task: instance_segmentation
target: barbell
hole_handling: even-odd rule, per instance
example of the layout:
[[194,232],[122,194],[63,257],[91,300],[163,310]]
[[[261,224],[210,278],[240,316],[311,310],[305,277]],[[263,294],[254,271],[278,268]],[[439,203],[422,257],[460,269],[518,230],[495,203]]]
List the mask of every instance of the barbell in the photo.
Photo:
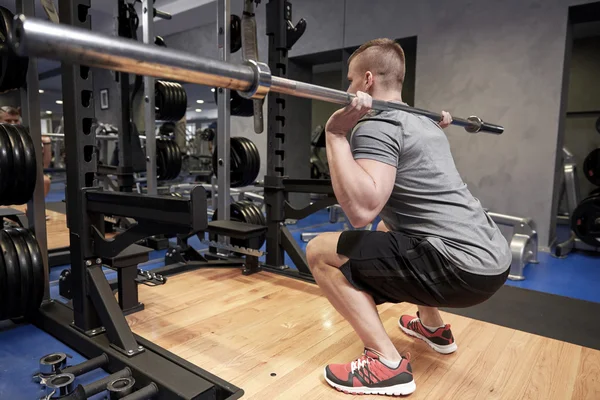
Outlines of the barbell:
[[[235,64],[194,55],[172,49],[160,48],[151,44],[144,44],[133,40],[100,34],[83,29],[28,17],[21,14],[16,17],[13,24],[13,33],[10,42],[15,53],[20,56],[33,56],[56,60],[68,63],[154,77],[236,90],[244,97],[262,99],[269,91],[344,105],[351,103],[355,95],[342,91],[271,75],[269,68],[266,64],[250,60],[244,65]],[[466,131],[472,133],[485,132],[500,134],[505,130],[502,126],[484,122],[480,117],[472,116],[465,119],[454,117],[452,124],[464,127]],[[383,111],[396,109],[425,116],[436,121],[442,121],[442,115],[427,110],[411,107],[399,102],[378,100],[373,100],[372,108]]]

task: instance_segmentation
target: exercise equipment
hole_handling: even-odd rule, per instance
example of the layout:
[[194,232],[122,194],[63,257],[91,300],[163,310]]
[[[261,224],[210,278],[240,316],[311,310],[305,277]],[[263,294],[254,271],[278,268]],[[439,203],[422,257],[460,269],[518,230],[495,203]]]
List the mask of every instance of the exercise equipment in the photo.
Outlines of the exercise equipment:
[[166,137],[156,138],[156,145],[157,153],[156,151],[157,163],[157,178],[160,180],[171,180],[177,178],[181,172],[182,162],[182,158],[181,151],[175,141]]
[[[250,139],[243,137],[232,137],[230,140],[230,183],[231,187],[241,187],[253,184],[257,178],[260,171],[260,155],[257,147]],[[212,159],[214,175],[217,176],[218,166],[218,151],[217,146],[215,146]]]
[[230,23],[230,52],[231,54],[235,53],[241,49],[242,45],[242,34],[241,19],[238,15],[232,14],[230,18],[231,22]]
[[75,389],[75,376],[72,374],[66,373],[62,373],[52,377],[47,380],[46,385],[46,396],[42,399],[46,400],[59,399],[63,399],[67,396],[73,393]]
[[27,129],[23,126],[6,124],[0,124],[0,205],[25,204],[32,198],[35,187],[37,175],[36,172],[37,164],[35,156],[35,149],[31,138]]
[[0,92],[3,92],[23,87],[26,83],[26,78],[29,61],[28,57],[18,57],[9,46],[9,42],[12,35],[12,27],[14,15],[11,11],[4,7],[0,6]]
[[187,106],[187,95],[185,90],[181,84],[167,81],[157,80],[155,83],[155,96],[156,120],[163,121],[178,121],[182,119],[186,112]]
[[43,299],[44,289],[44,270],[41,251],[36,240],[30,231],[23,228],[8,228],[0,231],[0,248],[2,252],[0,259],[0,320],[9,319],[14,319],[31,316],[39,307]]
[[[254,115],[254,105],[252,99],[242,97],[239,93],[235,91],[230,91],[230,110],[231,116],[249,117]],[[218,92],[222,89],[218,88],[213,88],[215,89],[214,94],[215,103],[219,104],[218,103]]]
[[600,195],[596,194],[588,197],[581,202],[575,209],[571,219],[571,229],[580,240],[589,245],[595,248],[600,247]]
[[213,141],[216,136],[216,133],[214,129],[210,128],[206,128],[206,129],[200,131],[199,134],[201,139],[205,141]]
[[[265,64],[249,60],[244,66],[193,55],[172,49],[159,48],[153,45],[140,44],[134,41],[108,36],[69,26],[53,24],[45,21],[20,15],[15,22],[14,30],[19,34],[13,35],[13,46],[18,55],[42,57],[80,65],[114,70],[163,78],[175,79],[186,82],[238,90],[244,97],[264,98],[269,91],[283,94],[325,101],[342,105],[350,104],[356,96],[342,91],[271,75],[270,68]],[[468,133],[486,132],[500,135],[505,129],[501,126],[485,122],[477,116],[471,116],[465,119],[454,115],[452,124],[464,127]],[[386,110],[395,109],[426,116],[436,121],[442,121],[442,115],[422,109],[414,108],[395,101],[373,100],[372,108],[376,110]]]
[[109,400],[117,400],[134,393],[135,378],[130,377],[126,377],[124,378],[120,378],[110,382],[107,386],[107,390],[109,394]]
[[600,147],[591,151],[584,160],[583,165],[583,170],[585,175],[589,182],[597,186],[600,186]]
[[67,366],[67,354],[63,353],[51,353],[40,358],[39,366],[40,366],[39,372],[33,375],[33,380],[39,382],[42,386],[46,386],[49,380],[53,377],[60,374],[71,374],[76,377],[106,366],[109,364],[109,357],[104,353],[96,357],[72,366]]
[[[242,200],[230,204],[230,221],[234,221],[241,222],[253,225],[266,226],[266,219],[260,208],[252,202],[247,200]],[[231,245],[246,248],[252,248],[259,249],[264,243],[267,235],[263,234],[258,238],[258,242],[251,243],[247,240],[232,238],[230,240]],[[218,209],[215,209],[213,214],[212,221],[218,221]],[[217,240],[216,235],[209,235],[209,239],[213,241]]]

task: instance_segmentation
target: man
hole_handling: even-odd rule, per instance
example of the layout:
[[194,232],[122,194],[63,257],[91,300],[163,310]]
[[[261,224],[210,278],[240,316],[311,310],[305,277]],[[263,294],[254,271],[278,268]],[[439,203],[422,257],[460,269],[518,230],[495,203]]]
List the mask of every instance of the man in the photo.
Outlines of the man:
[[[21,124],[20,108],[16,108],[9,106],[2,106],[0,109],[0,123],[11,124],[16,125]],[[50,165],[52,156],[51,149],[51,139],[47,136],[42,136],[42,145],[43,167],[47,169]],[[44,195],[47,196],[50,190],[51,181],[49,176],[44,175]]]
[[[326,125],[326,145],[333,187],[338,202],[354,227],[363,227],[380,215],[382,220],[376,231],[359,230],[322,234],[308,243],[307,260],[316,281],[333,306],[347,319],[364,344],[365,352],[354,361],[344,364],[330,364],[325,369],[325,379],[332,386],[347,393],[405,395],[416,389],[408,356],[402,358],[384,329],[376,308],[377,304],[408,302],[418,306],[417,316],[400,316],[399,328],[407,334],[423,340],[436,351],[447,355],[458,349],[449,326],[443,322],[437,307],[468,307],[485,301],[503,285],[508,276],[511,254],[508,244],[495,224],[468,190],[456,169],[447,139],[439,124],[425,117],[401,111],[376,112],[371,110],[372,98],[402,102],[401,94],[405,71],[404,53],[399,45],[388,39],[376,39],[361,46],[349,59],[349,92],[358,95],[351,104],[333,114]],[[450,123],[449,113],[443,113],[442,127]],[[346,134],[351,131],[350,144]]]

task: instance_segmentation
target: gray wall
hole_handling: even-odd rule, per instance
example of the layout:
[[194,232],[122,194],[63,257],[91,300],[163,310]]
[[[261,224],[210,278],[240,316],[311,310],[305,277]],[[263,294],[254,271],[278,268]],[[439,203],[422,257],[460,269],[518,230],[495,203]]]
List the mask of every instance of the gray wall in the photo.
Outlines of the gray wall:
[[[600,36],[575,40],[572,49],[568,97],[568,112],[600,110]],[[591,184],[585,177],[583,173],[583,162],[586,156],[594,149],[600,147],[600,135],[595,128],[595,121],[600,115],[589,117],[567,117],[564,135],[564,146],[574,154],[577,164],[580,190],[583,198],[590,192],[597,187]]]
[[[317,100],[312,100],[312,125],[311,132],[318,125],[325,126],[329,118],[334,112],[340,108],[340,106],[335,104]],[[340,90],[342,89],[342,69],[312,74],[312,83],[322,86]]]
[[[532,217],[537,224],[541,245],[548,244],[554,234],[553,217],[558,201],[553,201],[556,173],[557,145],[562,146],[559,130],[562,117],[561,99],[569,6],[587,2],[575,0],[479,0],[422,0],[418,2],[403,0],[303,0],[294,2],[294,23],[301,17],[307,20],[307,31],[290,53],[292,57],[358,45],[376,37],[400,38],[414,36],[418,37],[415,94],[415,106],[437,111],[447,110],[458,116],[478,115],[485,120],[503,125],[506,133],[498,137],[484,134],[471,136],[459,127],[449,127],[447,132],[458,168],[473,194],[480,199],[484,206],[496,212]],[[215,25],[208,25],[194,30],[169,37],[169,45],[209,57],[217,58]],[[232,127],[239,128],[236,133],[252,135],[251,121],[234,121]],[[264,4],[260,4],[257,15],[259,32],[264,32]],[[266,36],[259,34],[261,58],[266,59]],[[232,1],[232,11],[241,10],[241,1]],[[255,135],[252,139],[263,147]]]

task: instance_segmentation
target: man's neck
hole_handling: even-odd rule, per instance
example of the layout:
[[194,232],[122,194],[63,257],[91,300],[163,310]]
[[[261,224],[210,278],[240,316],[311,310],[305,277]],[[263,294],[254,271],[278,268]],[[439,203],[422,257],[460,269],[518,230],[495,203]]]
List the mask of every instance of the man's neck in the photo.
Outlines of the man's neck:
[[373,99],[377,100],[386,101],[394,101],[403,103],[402,96],[401,92],[393,91],[375,91],[372,95]]

